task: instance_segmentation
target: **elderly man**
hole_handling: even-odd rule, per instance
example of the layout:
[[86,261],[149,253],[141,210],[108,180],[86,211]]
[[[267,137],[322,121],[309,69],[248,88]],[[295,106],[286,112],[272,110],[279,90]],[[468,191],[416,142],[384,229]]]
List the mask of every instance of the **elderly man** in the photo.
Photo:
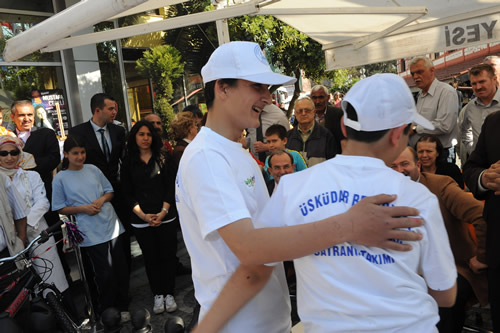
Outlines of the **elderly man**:
[[269,194],[270,196],[275,191],[282,176],[289,174],[294,172],[295,168],[295,164],[293,163],[293,159],[292,155],[288,152],[281,150],[277,150],[271,154],[268,160],[269,165],[268,172],[273,178],[266,182]]
[[[466,318],[466,304],[470,298],[475,296],[481,305],[485,306],[488,302],[486,273],[483,271],[487,268],[485,254],[486,226],[482,216],[483,204],[462,190],[450,177],[422,172],[420,172],[420,163],[417,158],[417,154],[413,148],[407,147],[391,165],[393,169],[408,176],[414,181],[421,183],[437,196],[457,268],[458,273],[457,284],[457,298],[454,306],[450,309],[440,308],[440,322],[438,326],[440,332],[461,332]],[[477,246],[469,235],[469,230],[464,222],[474,224],[478,241]]]
[[469,69],[469,76],[472,88],[476,97],[467,104],[464,109],[463,120],[461,124],[461,140],[467,150],[467,154],[470,155],[475,147],[485,118],[492,113],[500,110],[500,93],[498,89],[497,77],[494,68],[488,64],[480,64]]
[[336,149],[337,153],[341,153],[341,141],[345,139],[342,133],[341,128],[340,122],[343,115],[343,111],[338,107],[333,106],[328,104],[328,99],[329,95],[328,91],[326,87],[322,85],[315,85],[311,90],[310,96],[314,103],[316,115],[315,118],[316,122],[323,126],[331,131],[335,138],[337,144]]
[[298,125],[287,133],[287,141],[286,148],[298,151],[305,159],[309,167],[324,161],[333,157],[337,154],[337,144],[333,135],[330,131],[318,124],[315,120],[315,106],[312,100],[308,97],[303,97],[298,99],[295,105],[295,113]]
[[478,141],[475,149],[463,167],[464,177],[466,184],[477,199],[486,201],[483,214],[487,224],[486,260],[488,265],[489,299],[491,307],[491,316],[493,323],[493,331],[500,331],[500,245],[500,197],[500,151],[499,147],[500,137],[500,112],[496,112],[489,115],[484,121]]
[[[416,143],[422,134],[432,134],[437,135],[446,150],[453,152],[453,140],[458,138],[457,114],[458,106],[458,96],[454,89],[449,85],[439,81],[435,77],[435,69],[432,60],[426,57],[414,57],[409,63],[410,73],[417,87],[421,89],[418,95],[417,102],[417,112],[430,121],[434,126],[435,130],[429,130],[417,125],[413,125],[410,135],[410,146],[415,147]],[[451,154],[453,159],[455,154]]]
[[[24,151],[30,153],[35,157],[36,166],[33,171],[37,171],[45,185],[47,197],[50,203],[52,199],[52,172],[59,164],[61,159],[59,143],[55,133],[52,129],[44,128],[38,128],[34,126],[34,119],[35,117],[34,108],[31,101],[27,100],[18,100],[13,103],[11,107],[11,118],[16,127],[15,134],[25,142]],[[47,212],[45,217],[49,225],[51,225],[59,220],[58,214],[51,212]]]

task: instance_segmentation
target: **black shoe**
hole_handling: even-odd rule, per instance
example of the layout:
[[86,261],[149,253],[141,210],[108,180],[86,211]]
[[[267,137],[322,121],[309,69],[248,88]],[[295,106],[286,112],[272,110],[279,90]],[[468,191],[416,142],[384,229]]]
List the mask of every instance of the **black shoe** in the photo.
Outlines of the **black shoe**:
[[176,274],[177,276],[191,274],[192,272],[191,268],[189,267],[183,266],[183,265],[179,263],[176,268]]

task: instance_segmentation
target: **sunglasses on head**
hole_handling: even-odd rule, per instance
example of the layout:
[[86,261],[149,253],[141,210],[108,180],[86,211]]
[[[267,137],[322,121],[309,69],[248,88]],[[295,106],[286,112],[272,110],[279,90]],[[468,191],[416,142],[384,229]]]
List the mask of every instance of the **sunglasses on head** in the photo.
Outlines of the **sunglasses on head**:
[[12,156],[17,156],[21,153],[20,152],[19,150],[15,150],[7,151],[3,150],[1,151],[0,152],[0,156],[5,157],[9,155],[10,154]]

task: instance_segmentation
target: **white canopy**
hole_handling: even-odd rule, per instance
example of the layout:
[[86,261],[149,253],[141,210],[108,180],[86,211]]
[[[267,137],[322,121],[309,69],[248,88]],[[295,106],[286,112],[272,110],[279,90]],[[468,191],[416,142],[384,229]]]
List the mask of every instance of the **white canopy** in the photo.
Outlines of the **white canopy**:
[[[66,37],[84,28],[112,17],[128,15],[161,6],[181,2],[181,0],[83,0],[8,41],[3,55],[6,61],[14,61],[40,48],[43,53],[82,45],[123,38],[244,15],[273,15],[306,34],[323,45],[328,70],[336,69],[442,51],[495,42],[500,41],[500,6],[498,0],[308,0],[255,0],[217,10],[168,19],[158,22],[142,24],[100,32],[70,37]],[[78,6],[86,6],[85,10],[73,8]]]

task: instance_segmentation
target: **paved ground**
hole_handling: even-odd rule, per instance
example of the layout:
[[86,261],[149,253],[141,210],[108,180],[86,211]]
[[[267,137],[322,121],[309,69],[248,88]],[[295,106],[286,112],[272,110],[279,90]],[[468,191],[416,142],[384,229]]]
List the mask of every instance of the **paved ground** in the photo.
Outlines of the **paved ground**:
[[[149,287],[142,258],[142,254],[136,241],[132,241],[132,268],[130,286],[130,292],[131,302],[130,309],[133,313],[134,309],[145,308],[151,313],[151,319],[150,323],[154,332],[164,332],[164,326],[166,321],[173,316],[178,316],[183,319],[186,327],[188,326],[192,318],[193,309],[195,305],[193,284],[190,275],[177,276],[176,281],[176,288],[175,297],[178,307],[177,311],[170,313],[166,313],[156,315],[152,313],[153,297]],[[491,317],[488,309],[473,308],[469,312],[469,316],[466,322],[468,328],[464,328],[463,332],[479,332],[484,333],[491,332]],[[183,265],[188,267],[190,266],[189,257],[182,241],[179,241],[178,255]],[[83,317],[84,305],[81,286],[76,282],[76,288],[79,293],[75,300],[78,304],[79,311]],[[75,263],[73,254],[68,254],[68,257],[72,263],[72,275],[74,280],[78,279],[77,267]],[[129,323],[122,327],[121,333],[134,332],[133,326]],[[299,320],[295,312],[292,316],[292,320],[295,325]],[[292,297],[292,304],[295,309],[294,300]],[[301,332],[300,329],[293,332]]]

